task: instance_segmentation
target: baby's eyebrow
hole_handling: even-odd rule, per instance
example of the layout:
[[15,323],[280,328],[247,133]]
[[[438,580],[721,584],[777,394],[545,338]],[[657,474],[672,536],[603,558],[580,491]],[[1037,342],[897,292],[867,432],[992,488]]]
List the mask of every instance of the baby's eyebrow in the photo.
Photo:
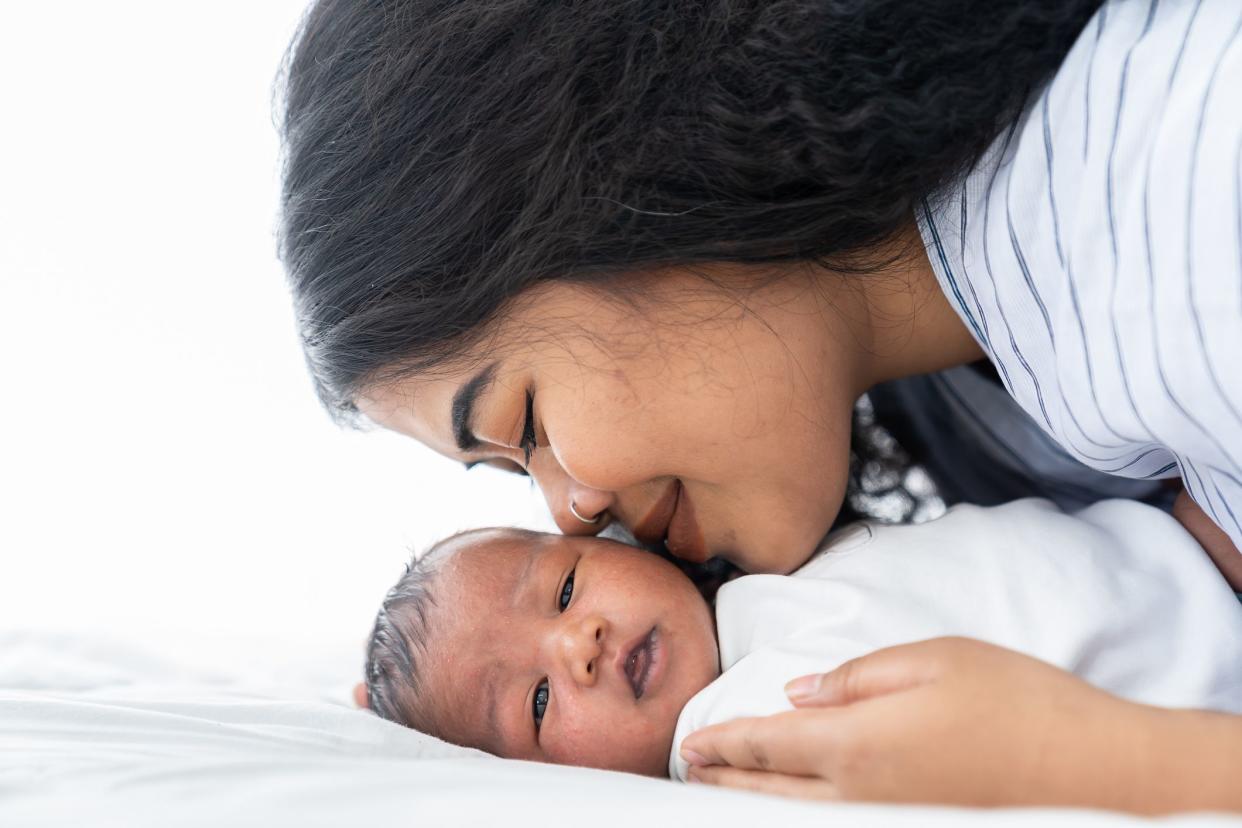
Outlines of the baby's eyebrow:
[[513,582],[513,587],[510,598],[510,607],[517,607],[528,585],[532,571],[535,567],[536,560],[538,556],[533,550],[526,550],[526,560],[522,568]]
[[504,735],[500,727],[500,720],[499,709],[497,701],[498,689],[502,668],[500,662],[492,662],[487,668],[483,681],[483,696],[486,708],[487,734],[497,737],[503,746],[505,740]]

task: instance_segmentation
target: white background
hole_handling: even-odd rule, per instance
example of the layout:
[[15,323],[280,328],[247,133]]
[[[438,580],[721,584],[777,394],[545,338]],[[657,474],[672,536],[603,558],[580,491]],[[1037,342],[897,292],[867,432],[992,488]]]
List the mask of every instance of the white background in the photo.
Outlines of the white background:
[[273,121],[273,85],[284,50],[303,9],[303,0],[230,0],[226,2],[17,3],[0,4],[0,561],[0,632],[34,628],[124,637],[165,647],[180,641],[231,643],[251,638],[360,648],[383,592],[395,581],[411,551],[462,527],[494,523],[549,524],[537,495],[520,479],[483,469],[469,473],[406,439],[383,433],[342,432],[318,407],[299,352],[287,289],[275,252],[279,143]]

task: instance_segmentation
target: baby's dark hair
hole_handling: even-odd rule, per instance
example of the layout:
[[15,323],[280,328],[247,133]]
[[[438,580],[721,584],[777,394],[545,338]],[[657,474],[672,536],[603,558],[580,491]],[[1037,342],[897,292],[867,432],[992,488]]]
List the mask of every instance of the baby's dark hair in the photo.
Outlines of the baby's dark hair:
[[421,685],[419,669],[426,650],[429,633],[429,614],[436,604],[432,588],[440,559],[435,553],[448,541],[444,540],[434,545],[422,555],[415,555],[396,584],[388,591],[377,614],[367,646],[364,673],[369,708],[382,718],[425,731],[430,724],[417,702]]
[[[369,708],[382,718],[434,735],[439,735],[429,709],[420,669],[433,633],[430,617],[436,605],[435,586],[439,569],[459,542],[474,535],[497,532],[497,529],[473,529],[457,533],[435,543],[422,554],[415,554],[395,586],[388,591],[377,615],[367,646],[364,674]],[[514,538],[536,538],[539,533],[507,527],[503,533]]]

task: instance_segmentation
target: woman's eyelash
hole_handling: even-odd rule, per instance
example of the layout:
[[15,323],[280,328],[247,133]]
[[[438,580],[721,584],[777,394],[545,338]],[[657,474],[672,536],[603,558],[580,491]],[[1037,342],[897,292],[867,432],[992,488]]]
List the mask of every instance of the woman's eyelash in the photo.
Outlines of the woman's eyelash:
[[573,593],[574,586],[575,570],[571,570],[558,596],[558,607],[559,611],[564,612],[571,602]]
[[534,451],[537,447],[536,436],[536,428],[533,409],[533,391],[528,389],[526,393],[526,400],[525,413],[519,447],[523,451],[524,461],[521,465],[506,458],[495,458],[465,462],[464,466],[467,471],[480,464],[491,465],[502,470],[525,476],[529,476],[527,469]]
[[545,715],[550,695],[550,691],[546,677],[537,687],[534,696],[532,706],[532,711],[534,723],[537,733]]
[[505,472],[529,477],[529,473],[516,462],[506,459],[497,459],[470,461],[463,463],[466,472],[480,465],[493,467]]
[[526,391],[526,405],[525,418],[520,445],[525,457],[525,464],[529,465],[533,452],[537,446],[535,432],[536,433],[533,410],[533,393],[530,389]]

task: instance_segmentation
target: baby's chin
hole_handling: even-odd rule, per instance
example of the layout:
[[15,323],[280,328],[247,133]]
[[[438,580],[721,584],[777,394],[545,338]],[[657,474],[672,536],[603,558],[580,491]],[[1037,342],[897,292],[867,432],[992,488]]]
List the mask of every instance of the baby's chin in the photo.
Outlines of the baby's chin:
[[632,711],[618,711],[615,717],[604,716],[590,732],[580,731],[582,741],[571,744],[562,741],[559,746],[563,752],[558,756],[547,756],[551,762],[664,778],[668,777],[669,759],[681,710],[709,681],[700,686],[682,689],[675,697],[663,699],[659,711],[649,710],[640,717],[635,717]]
[[669,755],[675,733],[676,719],[663,732],[649,739],[643,744],[637,745],[614,742],[610,745],[610,755],[602,757],[602,761],[590,763],[603,769],[661,778],[668,778]]
[[[620,739],[611,742],[611,747],[617,752],[595,767],[604,767],[604,770],[619,771],[641,775],[668,778],[668,756],[673,747],[673,737],[677,735],[677,723],[690,700],[720,675],[718,668],[713,675],[678,704],[671,714],[663,715],[658,723],[647,721],[640,731],[640,744],[627,744],[626,740]],[[609,732],[606,726],[601,732]]]

